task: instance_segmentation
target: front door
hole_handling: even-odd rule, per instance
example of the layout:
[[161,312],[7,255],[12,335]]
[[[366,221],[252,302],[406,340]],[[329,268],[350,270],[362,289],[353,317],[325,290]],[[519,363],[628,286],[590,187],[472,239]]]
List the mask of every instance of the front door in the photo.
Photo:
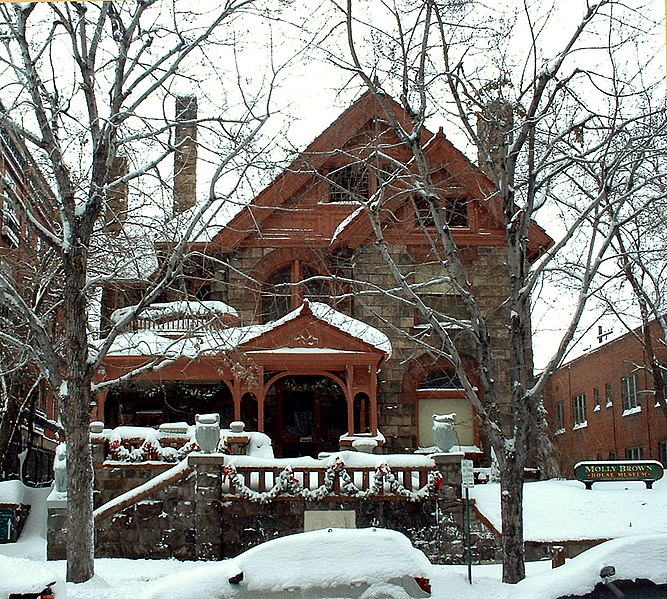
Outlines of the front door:
[[272,438],[275,455],[279,457],[317,456],[321,451],[336,451],[338,447],[338,439],[347,429],[347,410],[344,394],[338,385],[328,377],[294,376],[281,379],[270,389],[266,397],[265,412],[265,432]]

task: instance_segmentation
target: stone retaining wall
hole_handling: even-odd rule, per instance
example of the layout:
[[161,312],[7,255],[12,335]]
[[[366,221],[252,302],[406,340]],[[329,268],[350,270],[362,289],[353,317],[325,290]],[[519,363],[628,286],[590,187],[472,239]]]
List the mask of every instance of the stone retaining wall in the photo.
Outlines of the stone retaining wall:
[[[268,503],[257,503],[232,495],[223,494],[222,485],[224,455],[190,454],[188,463],[194,470],[187,477],[160,490],[98,523],[96,529],[96,557],[111,557],[195,560],[217,560],[235,555],[271,538],[304,531],[307,519],[315,519],[324,526],[337,524],[344,515],[358,527],[383,527],[401,531],[435,563],[465,563],[464,503],[460,498],[460,457],[443,458],[438,465],[445,482],[436,496],[413,502],[403,497],[387,495],[363,499],[339,496],[313,501],[292,497],[279,497]],[[168,465],[114,465],[96,469],[96,505],[134,487],[164,470]],[[49,510],[47,559],[65,559],[66,507],[51,506]],[[494,560],[499,557],[499,545],[493,533],[476,519],[473,523],[473,558],[474,562]]]

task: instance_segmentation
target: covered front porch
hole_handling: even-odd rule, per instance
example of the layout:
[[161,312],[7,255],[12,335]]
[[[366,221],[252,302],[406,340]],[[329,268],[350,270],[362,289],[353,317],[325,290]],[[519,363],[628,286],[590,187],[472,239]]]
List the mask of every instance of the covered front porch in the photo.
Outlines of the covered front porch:
[[[305,303],[302,308],[269,325],[230,328],[197,338],[199,350],[196,356],[184,348],[181,355],[173,351],[165,356],[159,356],[157,339],[146,342],[148,331],[142,330],[138,339],[129,334],[123,341],[125,345],[110,353],[106,360],[102,387],[93,416],[111,427],[125,425],[155,426],[170,421],[194,422],[195,413],[219,413],[223,427],[234,421],[244,421],[247,430],[265,432],[272,438],[276,457],[311,456],[348,446],[358,437],[382,440],[378,430],[377,375],[391,351],[388,339],[380,332],[325,305]],[[121,381],[105,387],[105,381]]]

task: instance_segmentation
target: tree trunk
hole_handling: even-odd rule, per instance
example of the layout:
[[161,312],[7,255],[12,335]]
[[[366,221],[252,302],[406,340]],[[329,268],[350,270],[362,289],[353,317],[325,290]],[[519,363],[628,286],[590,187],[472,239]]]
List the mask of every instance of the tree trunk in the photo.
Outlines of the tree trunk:
[[63,421],[67,440],[68,504],[69,513],[67,543],[67,582],[83,582],[91,578],[94,573],[93,469],[89,443],[91,384],[92,375],[88,361],[87,316],[85,290],[87,253],[82,244],[70,249],[65,262],[65,321],[64,328],[67,365],[66,376],[66,387],[61,394]]
[[502,549],[503,547],[503,583],[516,583],[525,578],[523,520],[523,463],[513,457],[507,457],[501,469],[500,485],[501,495]]

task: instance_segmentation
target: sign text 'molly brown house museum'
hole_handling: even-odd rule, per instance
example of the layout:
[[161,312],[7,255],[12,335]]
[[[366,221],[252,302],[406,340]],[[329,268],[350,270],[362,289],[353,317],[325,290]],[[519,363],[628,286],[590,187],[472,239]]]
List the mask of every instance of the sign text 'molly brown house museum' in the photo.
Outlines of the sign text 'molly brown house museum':
[[585,484],[587,489],[592,489],[593,482],[626,482],[635,481],[644,482],[647,488],[652,488],[653,483],[663,477],[663,467],[660,462],[654,461],[588,461],[578,463],[574,469],[575,478]]

